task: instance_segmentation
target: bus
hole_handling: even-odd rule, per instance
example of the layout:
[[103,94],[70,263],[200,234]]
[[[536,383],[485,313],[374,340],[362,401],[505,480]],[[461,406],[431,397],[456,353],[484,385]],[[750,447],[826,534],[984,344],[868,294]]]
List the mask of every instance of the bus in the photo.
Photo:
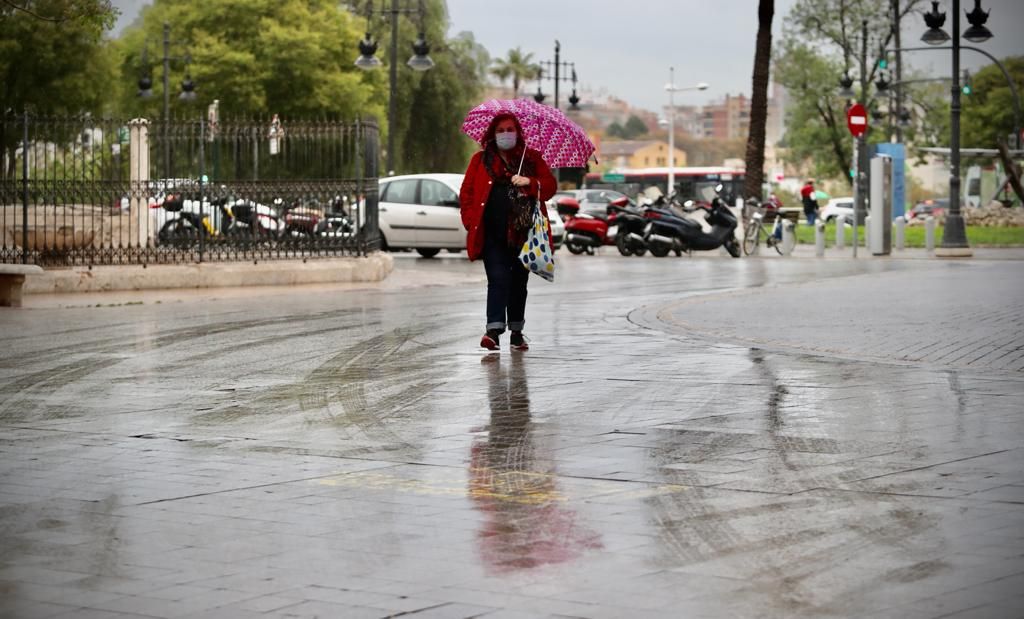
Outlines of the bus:
[[[680,202],[690,199],[699,200],[706,200],[708,196],[704,189],[712,189],[720,182],[723,186],[722,196],[729,205],[735,203],[735,198],[742,195],[745,172],[743,168],[723,167],[675,167],[674,172],[674,181],[677,198]],[[664,167],[633,169],[622,168],[603,173],[589,173],[584,177],[583,189],[610,189],[635,197],[648,187],[656,186],[667,194],[668,174],[669,168]]]

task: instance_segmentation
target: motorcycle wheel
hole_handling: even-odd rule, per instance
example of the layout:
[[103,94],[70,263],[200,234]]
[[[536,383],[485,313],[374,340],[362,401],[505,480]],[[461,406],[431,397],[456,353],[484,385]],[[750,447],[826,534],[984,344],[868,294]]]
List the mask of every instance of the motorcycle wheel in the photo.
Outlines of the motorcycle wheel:
[[647,251],[646,247],[641,246],[641,247],[634,249],[634,255],[639,257],[645,255]]
[[166,222],[163,226],[158,234],[158,238],[162,243],[177,247],[188,247],[197,242],[199,238],[199,230],[194,227],[184,219],[178,218]]
[[734,258],[739,258],[741,254],[739,245],[735,238],[731,238],[725,243],[725,247],[729,254]]
[[586,246],[579,244],[575,242],[567,241],[566,246],[572,254],[577,255],[584,253],[586,250]]
[[627,243],[624,235],[620,236],[616,239],[616,246],[619,252],[623,256],[629,256],[633,254],[633,250],[629,247]]
[[656,244],[652,244],[649,249],[652,255],[659,258],[666,257],[670,252],[670,248],[662,245]]

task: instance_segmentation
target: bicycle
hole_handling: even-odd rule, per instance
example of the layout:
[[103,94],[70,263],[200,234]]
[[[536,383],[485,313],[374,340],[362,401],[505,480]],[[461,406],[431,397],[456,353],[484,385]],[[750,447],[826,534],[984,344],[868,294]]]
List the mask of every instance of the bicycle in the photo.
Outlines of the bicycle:
[[[795,243],[795,238],[791,237],[791,241],[787,245],[782,229],[784,218],[777,209],[766,209],[762,207],[753,212],[745,227],[743,243],[743,253],[748,256],[757,253],[762,236],[767,247],[773,247],[781,256],[791,252]],[[766,228],[766,214],[772,222],[770,231]]]

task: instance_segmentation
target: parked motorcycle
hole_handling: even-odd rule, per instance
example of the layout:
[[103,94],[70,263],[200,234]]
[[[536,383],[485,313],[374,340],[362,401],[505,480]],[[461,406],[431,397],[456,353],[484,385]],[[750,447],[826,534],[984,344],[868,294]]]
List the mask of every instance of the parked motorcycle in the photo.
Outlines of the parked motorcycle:
[[[320,223],[325,217],[325,211],[316,200],[303,201],[297,200],[281,208],[281,217],[283,221],[283,229],[282,238],[298,238],[307,237],[311,238],[316,237]],[[279,198],[274,202],[280,205],[283,201]]]
[[[617,219],[620,211],[629,201],[625,198],[620,198],[608,205],[603,214],[598,212],[582,213],[578,212],[578,205],[576,212],[565,220],[565,244],[571,253],[576,254],[587,253],[593,255],[595,249],[603,245],[615,245],[618,231]],[[560,214],[563,209],[559,208]]]
[[249,200],[241,198],[227,198],[219,204],[222,213],[221,228],[223,234],[228,237],[233,238],[267,241],[279,237],[284,228],[283,223],[271,207]]
[[158,233],[157,239],[160,244],[187,247],[198,242],[201,237],[208,238],[217,236],[218,232],[210,222],[210,211],[213,206],[222,207],[227,198],[205,202],[201,205],[205,208],[200,209],[199,200],[188,198],[183,192],[172,192],[165,197],[161,205],[164,210],[176,215],[164,223]]
[[643,256],[647,251],[647,246],[644,237],[644,230],[649,220],[646,215],[645,208],[629,204],[625,198],[621,198],[612,202],[608,209],[614,213],[616,226],[615,243],[620,254],[624,256],[636,255]]
[[720,184],[715,187],[715,194],[708,206],[698,206],[694,201],[687,201],[683,207],[690,209],[704,208],[708,213],[706,219],[711,229],[706,232],[698,221],[682,216],[668,208],[650,208],[647,213],[650,220],[644,230],[644,239],[653,256],[664,257],[672,250],[690,252],[712,250],[723,246],[734,259],[740,257],[740,246],[735,236],[738,220],[725,204],[721,196],[723,186]]

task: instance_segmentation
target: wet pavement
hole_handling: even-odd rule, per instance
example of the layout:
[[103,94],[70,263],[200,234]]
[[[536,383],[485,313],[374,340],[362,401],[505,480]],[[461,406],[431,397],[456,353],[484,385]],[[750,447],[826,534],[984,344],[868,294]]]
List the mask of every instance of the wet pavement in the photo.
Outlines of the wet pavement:
[[394,274],[382,284],[26,298],[26,309],[0,313],[0,617],[379,617],[512,619],[530,617],[1024,617],[1024,261],[1002,255],[950,262],[919,259],[627,258],[562,254],[556,284],[532,280],[527,317],[531,351],[486,353],[475,348],[483,325],[483,267],[456,256],[427,261],[398,255]]

